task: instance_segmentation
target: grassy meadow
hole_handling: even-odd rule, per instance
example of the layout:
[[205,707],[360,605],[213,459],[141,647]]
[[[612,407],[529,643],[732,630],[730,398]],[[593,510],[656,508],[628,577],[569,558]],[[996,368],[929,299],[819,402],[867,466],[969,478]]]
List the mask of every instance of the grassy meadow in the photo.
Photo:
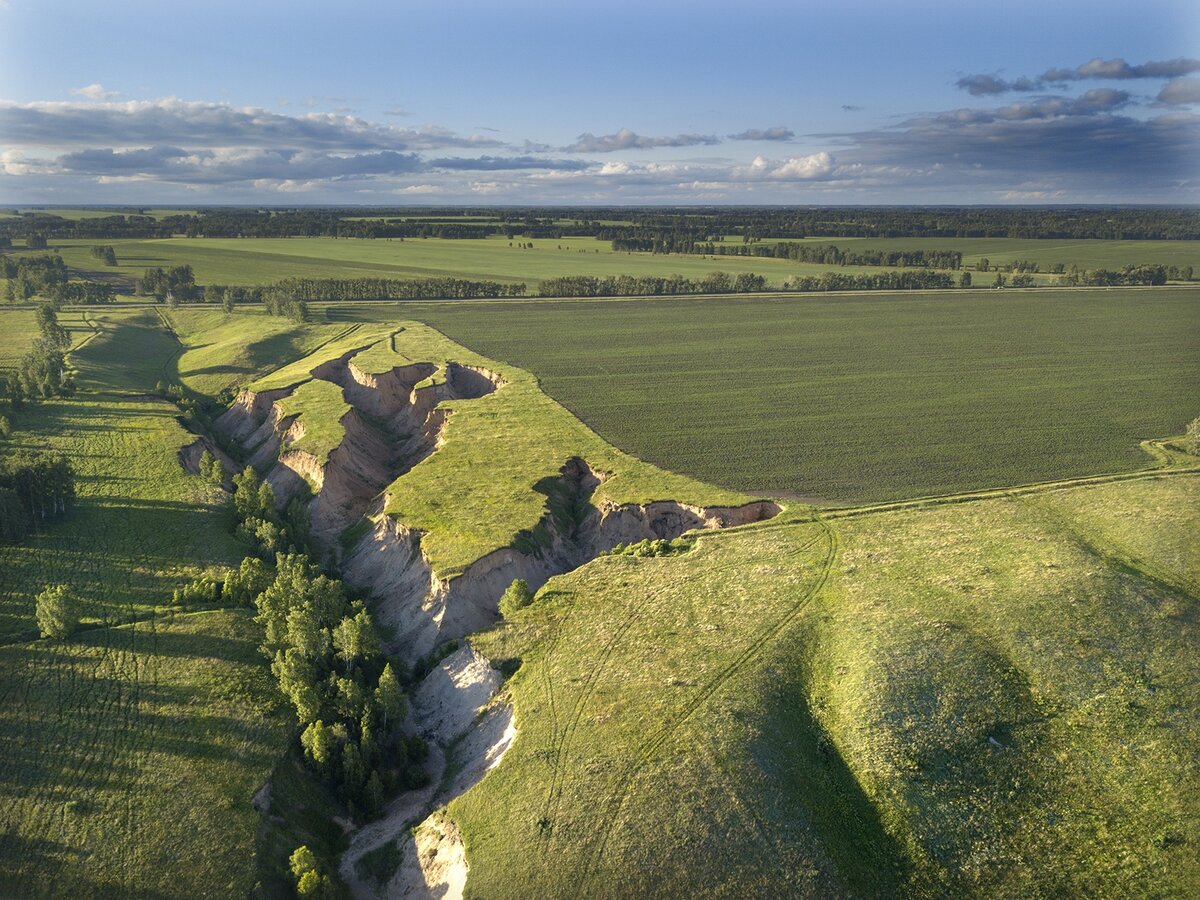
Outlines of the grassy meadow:
[[1158,530],[1175,542],[1195,540],[1199,481],[1194,475],[862,516],[826,523],[796,511],[789,520],[697,538],[690,554],[654,559],[605,558],[546,584],[533,605],[474,641],[490,657],[522,660],[509,685],[521,734],[500,768],[449,807],[467,842],[472,896],[896,896],[1183,896],[1199,882],[1200,770],[1195,754],[1200,681],[1191,660],[1200,632],[1195,593],[1180,587],[1188,575],[1159,560],[1175,583],[1139,569],[1139,558],[1113,555],[1108,539],[1136,539],[1137,527],[1123,513],[1165,506],[1175,512]]
[[[1113,289],[1079,292],[914,294],[658,300],[404,304],[399,311],[425,321],[478,352],[533,372],[544,390],[620,449],[670,470],[741,491],[777,493],[827,502],[851,502],[931,495],[1140,468],[1151,462],[1138,442],[1179,433],[1199,412],[1200,290],[1141,291]],[[385,304],[329,308],[337,319],[386,321],[397,313]]]
[[[77,499],[68,515],[25,543],[0,545],[0,739],[7,764],[0,778],[0,895],[27,897],[56,895],[178,897],[247,895],[257,882],[253,853],[261,821],[250,800],[275,767],[294,722],[257,653],[260,631],[246,610],[187,612],[170,608],[171,592],[203,569],[237,564],[246,549],[232,538],[210,487],[181,469],[177,452],[194,439],[176,422],[177,408],[146,395],[160,379],[172,380],[181,346],[155,310],[105,309],[59,315],[77,341],[69,359],[79,388],[74,397],[28,405],[11,416],[16,431],[6,446],[66,453],[76,470]],[[33,612],[35,593],[53,582],[67,584],[80,601],[83,627],[67,642],[38,641]],[[0,311],[4,359],[20,358],[33,334],[30,312]]]

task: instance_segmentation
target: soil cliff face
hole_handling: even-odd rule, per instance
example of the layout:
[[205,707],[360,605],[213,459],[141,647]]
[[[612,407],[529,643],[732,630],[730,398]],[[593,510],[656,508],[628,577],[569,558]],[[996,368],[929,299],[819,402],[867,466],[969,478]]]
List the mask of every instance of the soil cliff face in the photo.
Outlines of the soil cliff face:
[[509,545],[482,556],[459,575],[440,579],[421,549],[420,534],[386,517],[379,518],[370,532],[361,538],[342,563],[345,579],[370,591],[377,620],[386,624],[393,634],[389,649],[410,654],[425,654],[441,641],[459,638],[498,621],[500,597],[515,579],[524,579],[535,592],[553,576],[568,572],[621,544],[650,539],[673,539],[691,530],[731,527],[769,519],[780,511],[771,501],[759,501],[739,507],[694,507],[667,500],[643,505],[591,504],[591,495],[603,479],[582,460],[572,458],[562,469],[560,489],[536,531],[542,538],[528,551]]

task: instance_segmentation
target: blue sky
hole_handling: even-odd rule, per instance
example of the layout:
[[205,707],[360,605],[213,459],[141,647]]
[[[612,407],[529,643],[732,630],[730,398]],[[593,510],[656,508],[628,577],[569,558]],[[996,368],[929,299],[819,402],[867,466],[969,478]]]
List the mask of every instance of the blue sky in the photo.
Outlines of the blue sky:
[[1200,198],[1200,17],[1193,3],[889,3],[541,2],[344,3],[220,2],[71,2],[0,0],[0,203],[870,203],[1197,202]]

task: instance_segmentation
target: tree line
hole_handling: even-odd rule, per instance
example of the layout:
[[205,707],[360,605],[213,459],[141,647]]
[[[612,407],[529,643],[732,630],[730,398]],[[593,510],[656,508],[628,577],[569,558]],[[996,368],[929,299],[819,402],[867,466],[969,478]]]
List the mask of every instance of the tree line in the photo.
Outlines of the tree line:
[[113,288],[109,285],[88,280],[69,282],[69,269],[58,254],[45,254],[35,256],[16,256],[0,255],[0,277],[6,278],[6,300],[10,303],[26,302],[35,297],[43,297],[59,303],[85,304],[89,305],[111,303],[115,295]]
[[[404,238],[427,237],[481,238],[496,235],[558,238],[590,236],[606,240],[646,240],[638,249],[675,247],[728,235],[751,242],[766,237],[793,239],[812,237],[999,237],[1037,239],[1200,240],[1200,213],[1190,207],[769,207],[641,208],[615,207],[437,208],[416,219],[409,208],[294,208],[260,209],[207,208],[154,218],[133,210],[100,217],[74,219],[38,211],[0,222],[0,241],[62,239],[194,237],[305,237]],[[661,249],[657,252],[694,252],[682,249]]]
[[924,267],[957,270],[962,267],[962,252],[954,250],[914,249],[898,250],[864,249],[846,250],[833,245],[800,244],[793,242],[727,244],[726,242],[699,244],[692,252],[709,255],[757,257],[792,260],[800,262],[846,266]]

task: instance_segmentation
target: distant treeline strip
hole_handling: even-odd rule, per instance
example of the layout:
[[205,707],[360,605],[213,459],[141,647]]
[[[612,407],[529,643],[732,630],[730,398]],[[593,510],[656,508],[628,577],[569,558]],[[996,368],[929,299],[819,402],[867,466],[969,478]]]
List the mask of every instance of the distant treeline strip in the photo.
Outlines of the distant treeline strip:
[[[698,244],[693,252],[710,255],[762,257],[828,265],[849,266],[921,267],[957,270],[961,268],[963,255],[960,251],[919,249],[897,250],[866,249],[862,250],[845,250],[833,245],[802,244],[793,242],[778,242],[771,244],[756,243],[738,244],[716,243]],[[620,249],[617,241],[613,241],[613,249]]]
[[570,276],[545,280],[539,284],[538,295],[545,297],[664,296],[772,292],[778,291],[798,292],[945,289],[956,287],[958,283],[948,273],[923,270],[867,274],[823,273],[819,276],[790,277],[782,286],[771,286],[763,276],[743,272],[735,276],[720,272],[711,273],[700,279],[692,279],[682,276],[610,276],[606,277]]
[[343,208],[246,209],[208,208],[155,218],[138,209],[114,209],[112,215],[73,219],[45,212],[30,212],[0,221],[0,249],[16,238],[44,248],[46,239],[160,238],[181,235],[193,237],[481,238],[496,236],[554,239],[589,236],[597,239],[647,242],[650,252],[694,252],[693,244],[722,241],[729,235],[752,243],[766,237],[795,240],[810,237],[896,237],[1152,240],[1200,240],[1200,215],[1194,207],[923,207],[689,208],[617,207],[442,208],[423,210],[419,217],[406,208]]
[[497,282],[435,277],[418,279],[383,279],[379,278],[327,279],[290,278],[262,288],[260,294],[262,301],[268,302],[275,298],[307,302],[498,298],[524,296],[527,288],[524,283],[506,284]]

